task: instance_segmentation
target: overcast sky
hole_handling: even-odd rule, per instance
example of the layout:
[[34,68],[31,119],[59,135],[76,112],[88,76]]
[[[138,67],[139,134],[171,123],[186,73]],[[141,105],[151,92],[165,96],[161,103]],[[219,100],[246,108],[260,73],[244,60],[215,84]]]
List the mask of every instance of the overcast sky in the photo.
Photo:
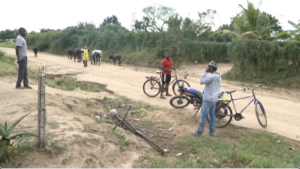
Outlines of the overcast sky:
[[[98,27],[101,22],[108,16],[116,15],[123,26],[131,30],[133,23],[133,13],[137,19],[142,17],[142,10],[144,7],[151,6],[158,4],[169,7],[173,7],[180,16],[194,19],[198,19],[198,11],[202,12],[208,9],[217,10],[218,16],[215,20],[216,29],[223,24],[230,24],[230,18],[241,11],[241,8],[237,5],[240,4],[246,7],[248,0],[164,0],[102,0],[34,0],[0,0],[0,31],[7,29],[17,29],[20,27],[25,27],[28,32],[34,31],[38,31],[42,28],[59,29],[63,29],[69,26],[77,25],[78,22],[92,22]],[[290,20],[297,23],[300,18],[299,12],[300,0],[263,0],[263,1],[259,9],[275,16],[280,22],[284,30],[294,29],[286,22]],[[257,8],[260,0],[251,0]]]

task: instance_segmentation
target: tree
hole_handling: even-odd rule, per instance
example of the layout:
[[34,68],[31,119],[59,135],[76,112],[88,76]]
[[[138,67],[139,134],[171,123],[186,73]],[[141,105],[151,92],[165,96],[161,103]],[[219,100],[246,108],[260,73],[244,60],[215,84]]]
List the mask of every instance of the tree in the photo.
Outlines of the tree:
[[146,31],[157,31],[161,32],[165,30],[165,26],[171,16],[176,16],[175,9],[172,9],[174,8],[159,5],[158,7],[150,6],[145,8],[144,7],[142,11],[144,14],[145,15],[141,21],[135,20],[134,26],[136,30],[142,30],[144,29]]
[[5,39],[16,38],[16,37],[18,34],[18,30],[17,29],[13,30],[6,29],[5,31],[1,31],[0,34],[0,39]]
[[107,25],[108,24],[112,25],[116,25],[121,26],[121,24],[118,19],[115,15],[110,16],[112,17],[108,17],[105,19],[104,20],[100,25],[100,27],[103,27]]
[[262,12],[257,8],[254,7],[254,4],[248,1],[247,8],[246,8],[239,4],[239,5],[242,9],[242,12],[235,17],[233,19],[232,17],[233,21],[234,32],[241,35],[242,38],[247,39],[257,39],[268,40],[272,39],[273,34],[277,31],[281,31],[281,27],[277,24],[279,24],[278,20],[274,17],[264,12]]
[[287,37],[291,37],[287,40],[294,41],[300,41],[300,21],[299,19],[298,24],[295,23],[289,20],[288,19],[288,23],[294,27],[295,29],[296,30],[291,30],[283,31],[275,35],[275,37],[281,38],[289,36]]

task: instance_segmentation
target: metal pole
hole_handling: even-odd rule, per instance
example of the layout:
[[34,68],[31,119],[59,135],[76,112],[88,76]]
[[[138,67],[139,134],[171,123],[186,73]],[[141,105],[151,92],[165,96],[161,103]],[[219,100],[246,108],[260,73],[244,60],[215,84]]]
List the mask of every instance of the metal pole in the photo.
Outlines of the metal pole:
[[47,118],[45,106],[45,75],[45,67],[43,66],[40,70],[39,78],[38,95],[38,147],[40,150],[44,150],[46,146],[46,128]]

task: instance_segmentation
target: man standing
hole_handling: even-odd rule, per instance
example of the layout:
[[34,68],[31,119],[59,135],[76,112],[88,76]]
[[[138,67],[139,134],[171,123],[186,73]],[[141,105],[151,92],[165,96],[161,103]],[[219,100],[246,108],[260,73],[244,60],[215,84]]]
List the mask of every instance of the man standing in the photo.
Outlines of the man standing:
[[[218,65],[218,61],[214,60],[209,63],[208,67],[202,74],[200,78],[200,84],[205,84],[203,100],[201,111],[201,116],[199,126],[197,132],[193,132],[192,134],[196,136],[201,136],[203,132],[204,127],[206,123],[209,114],[210,119],[209,126],[209,134],[212,136],[216,135],[215,134],[215,113],[216,105],[220,91],[220,87],[222,79],[221,80],[221,76],[222,75],[217,72],[216,72]],[[211,73],[211,75],[207,77],[206,78],[207,73]]]
[[160,98],[163,99],[167,99],[163,96],[163,92],[166,87],[166,96],[172,96],[172,95],[168,93],[168,87],[171,80],[171,75],[172,69],[176,70],[175,69],[174,67],[173,69],[173,64],[172,60],[169,56],[169,52],[166,52],[165,55],[165,59],[162,61],[161,66],[161,70],[163,70],[162,73],[162,85]]
[[[27,45],[25,40],[24,37],[26,37],[27,32],[26,29],[21,27],[20,29],[19,27],[19,34],[20,34],[16,39],[16,47],[17,63],[19,64],[18,77],[16,84],[16,89],[23,89],[23,88],[27,89],[31,89],[33,88],[28,85],[29,81],[28,83],[27,63]],[[24,87],[21,86],[21,82],[23,81],[23,85]]]
[[85,50],[83,55],[83,59],[84,67],[87,67],[87,62],[89,59],[88,50],[87,46],[85,46]]

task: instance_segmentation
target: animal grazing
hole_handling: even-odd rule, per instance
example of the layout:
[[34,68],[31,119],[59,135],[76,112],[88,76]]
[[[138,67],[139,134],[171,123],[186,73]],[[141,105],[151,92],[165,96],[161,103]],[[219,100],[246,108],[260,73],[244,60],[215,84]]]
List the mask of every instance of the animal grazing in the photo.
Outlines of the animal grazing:
[[35,52],[35,57],[37,57],[38,49],[39,48],[35,47],[33,49],[34,54]]
[[110,54],[109,59],[112,59],[114,61],[114,65],[115,65],[115,61],[118,60],[119,60],[119,66],[121,66],[121,55],[117,54],[113,54],[115,55],[111,55]]
[[99,66],[101,63],[101,59],[103,56],[103,54],[101,50],[94,50],[93,52],[92,50],[92,55],[91,64],[95,63],[94,64],[94,65],[98,64]]
[[68,59],[72,60],[72,58],[74,55],[74,49],[72,48],[70,48],[67,50],[68,54]]

